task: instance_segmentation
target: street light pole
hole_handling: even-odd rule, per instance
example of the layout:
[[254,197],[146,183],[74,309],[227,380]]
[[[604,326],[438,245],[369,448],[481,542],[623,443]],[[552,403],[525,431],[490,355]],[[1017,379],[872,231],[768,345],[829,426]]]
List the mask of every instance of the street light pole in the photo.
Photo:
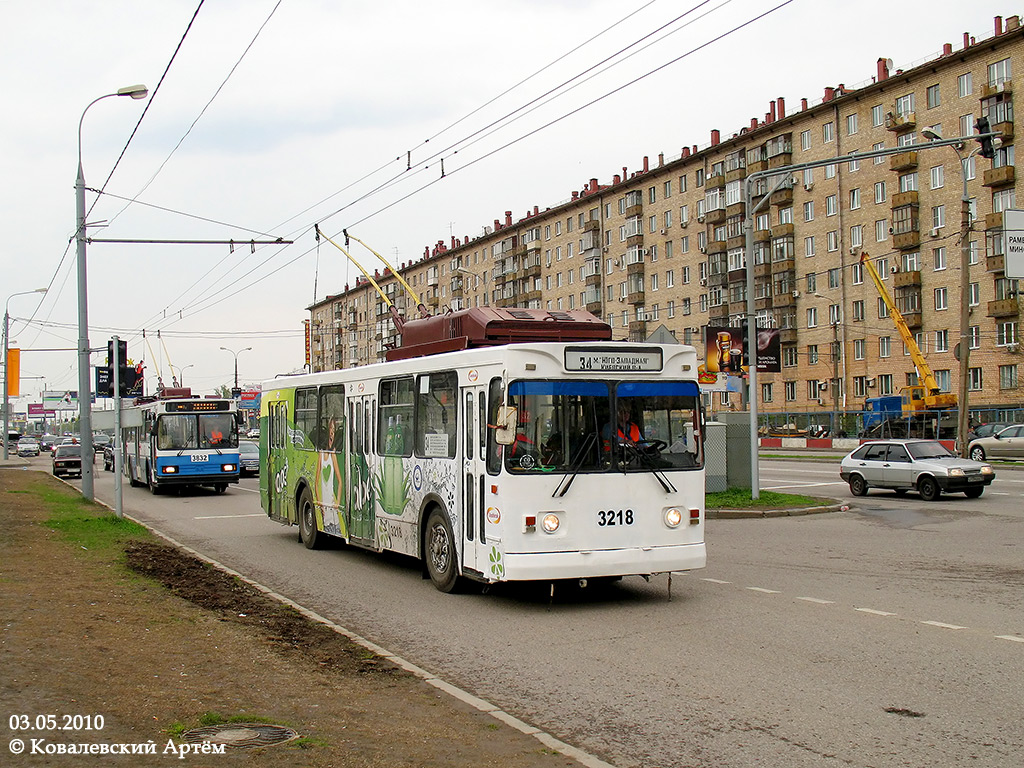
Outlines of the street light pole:
[[47,292],[47,288],[39,288],[34,290],[19,292],[10,295],[6,300],[3,327],[3,360],[4,364],[3,395],[4,428],[3,441],[3,458],[6,462],[9,457],[8,439],[10,422],[9,415],[9,367],[8,363],[9,343],[9,301],[16,296]]
[[225,347],[220,347],[221,350],[230,352],[234,357],[234,387],[237,391],[239,385],[238,372],[238,355],[245,351],[251,351],[253,347],[248,347],[237,351],[237,352]]
[[91,459],[93,452],[91,412],[90,357],[88,332],[87,285],[85,184],[82,160],[82,126],[86,113],[98,101],[115,96],[128,96],[134,99],[143,99],[148,93],[148,89],[142,85],[123,87],[115,92],[96,98],[83,110],[78,127],[78,163],[76,185],[76,241],[78,304],[78,319],[79,429],[82,457],[82,496],[91,501],[94,497],[93,465]]
[[[972,224],[968,188],[968,174],[970,160],[983,149],[980,145],[965,156],[961,154],[962,142],[959,146],[954,144],[949,145],[956,154],[959,162],[962,184],[961,207],[961,261],[960,290],[959,369],[957,443],[961,456],[967,459],[968,453],[969,406],[970,312],[970,273],[971,247],[970,236]],[[941,138],[932,130],[923,130],[922,135],[931,141]]]

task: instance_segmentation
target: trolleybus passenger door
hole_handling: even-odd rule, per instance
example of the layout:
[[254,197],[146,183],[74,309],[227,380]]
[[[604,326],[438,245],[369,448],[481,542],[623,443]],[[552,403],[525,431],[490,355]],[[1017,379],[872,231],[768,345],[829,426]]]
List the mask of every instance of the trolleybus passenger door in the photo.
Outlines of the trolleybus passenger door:
[[265,473],[261,472],[261,484],[266,482],[267,513],[272,519],[297,521],[297,517],[290,515],[286,504],[288,483],[287,472],[287,456],[290,443],[288,437],[288,409],[286,401],[272,402],[268,410],[268,431],[267,442],[268,448],[267,469]]
[[375,397],[370,396],[350,398],[348,412],[348,437],[349,455],[348,478],[349,502],[346,506],[347,524],[350,538],[355,542],[368,547],[375,547],[375,507],[376,503],[373,479],[373,471],[376,463],[373,456]]
[[463,469],[459,500],[463,537],[461,549],[463,554],[463,569],[487,573],[487,561],[483,546],[478,544],[483,538],[484,515],[482,514],[486,481],[485,452],[486,426],[486,386],[472,386],[462,389],[462,412],[461,416]]

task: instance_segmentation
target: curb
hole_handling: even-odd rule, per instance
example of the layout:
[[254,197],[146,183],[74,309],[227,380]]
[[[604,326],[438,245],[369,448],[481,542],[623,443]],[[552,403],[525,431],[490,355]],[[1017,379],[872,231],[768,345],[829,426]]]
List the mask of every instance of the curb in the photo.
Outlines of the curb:
[[840,511],[847,511],[851,505],[842,503],[828,505],[799,508],[758,509],[706,509],[705,514],[705,519],[735,519],[758,518],[771,518],[807,515]]

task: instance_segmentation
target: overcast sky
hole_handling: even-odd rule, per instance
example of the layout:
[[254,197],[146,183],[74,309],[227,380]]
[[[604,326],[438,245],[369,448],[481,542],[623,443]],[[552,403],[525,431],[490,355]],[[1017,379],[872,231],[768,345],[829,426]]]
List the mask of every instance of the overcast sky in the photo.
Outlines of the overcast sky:
[[[23,347],[21,408],[42,390],[77,389],[77,291],[74,242],[78,120],[91,100],[139,82],[151,89],[148,99],[108,98],[90,107],[81,131],[85,185],[108,194],[86,193],[94,238],[239,240],[285,238],[291,246],[250,246],[91,244],[88,253],[90,343],[97,349],[114,333],[129,340],[129,357],[146,360],[148,378],[182,369],[184,382],[203,394],[232,380],[235,349],[243,385],[302,367],[302,322],[314,298],[338,292],[358,273],[333,246],[314,244],[313,224],[332,237],[346,227],[394,263],[412,261],[436,240],[478,235],[493,219],[562,203],[594,176],[606,184],[617,171],[640,168],[644,156],[677,158],[683,146],[707,146],[712,128],[729,137],[783,96],[792,112],[804,97],[818,103],[826,86],[869,83],[882,56],[904,70],[938,54],[946,41],[960,49],[964,33],[991,37],[994,16],[1018,12],[1009,2],[933,0],[927,4],[837,0],[637,0],[478,0],[349,2],[339,0],[106,0],[0,0],[4,119],[0,121],[3,245],[0,249],[0,298],[48,285],[49,293],[11,298],[12,344]],[[585,81],[551,101],[547,93],[588,69]],[[488,125],[532,102],[517,120],[495,130]],[[371,269],[381,264],[354,243],[353,254]],[[625,50],[637,54],[613,67],[599,63]]]

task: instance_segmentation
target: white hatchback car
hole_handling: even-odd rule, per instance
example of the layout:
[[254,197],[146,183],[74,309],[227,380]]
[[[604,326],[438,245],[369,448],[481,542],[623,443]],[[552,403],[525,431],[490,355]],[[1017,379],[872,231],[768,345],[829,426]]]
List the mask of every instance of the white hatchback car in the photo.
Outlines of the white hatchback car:
[[994,470],[989,464],[964,459],[951,452],[940,441],[895,439],[865,443],[842,459],[840,475],[848,483],[853,496],[865,496],[869,488],[884,488],[893,490],[899,495],[915,489],[925,501],[935,500],[944,492],[962,492],[969,498],[978,498],[994,478]]

